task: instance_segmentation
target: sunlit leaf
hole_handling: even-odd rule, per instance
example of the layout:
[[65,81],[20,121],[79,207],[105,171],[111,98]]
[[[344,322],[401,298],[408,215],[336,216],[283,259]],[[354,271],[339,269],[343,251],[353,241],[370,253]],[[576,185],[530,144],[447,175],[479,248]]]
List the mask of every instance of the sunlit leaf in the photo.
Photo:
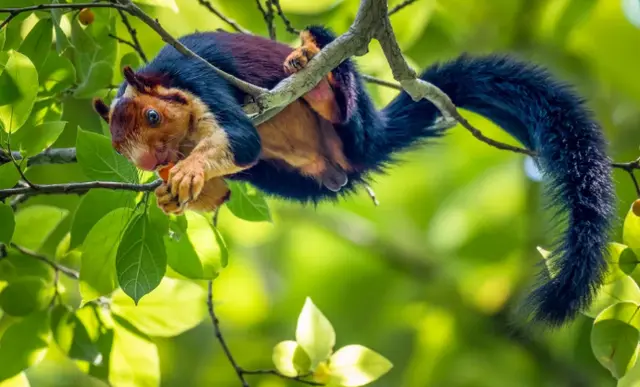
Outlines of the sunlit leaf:
[[127,208],[119,208],[103,216],[90,230],[84,241],[80,272],[80,291],[83,301],[90,301],[109,294],[117,288],[116,257],[121,238],[128,223],[132,217],[132,210]]
[[357,345],[349,345],[338,350],[332,355],[329,364],[330,373],[333,381],[342,386],[351,387],[362,386],[378,379],[392,368],[392,363],[384,357],[377,353],[363,346]]
[[3,203],[0,203],[0,243],[6,244],[10,243],[14,232],[15,224],[15,220],[13,211],[11,206],[7,205]]
[[298,319],[296,331],[296,341],[304,350],[308,354],[311,361],[311,368],[313,368],[320,362],[328,359],[332,352],[335,345],[335,332],[330,322],[314,304],[310,298],[307,298]]
[[[206,291],[195,283],[182,280],[164,278],[158,287],[136,305],[132,300],[121,291],[117,291],[113,296],[112,311],[128,321],[146,335],[167,337],[176,336],[196,326],[207,316],[206,299]],[[173,315],[177,318],[168,318]]]
[[156,345],[147,337],[143,334],[136,331],[127,321],[114,316],[116,323],[114,330],[113,346],[110,355],[109,372],[108,377],[110,384],[114,386],[131,387],[157,387],[160,383],[160,364],[158,352]]
[[640,217],[635,214],[630,208],[625,218],[623,229],[623,240],[624,244],[637,251],[640,251]]
[[87,74],[83,80],[74,91],[74,97],[79,98],[88,98],[97,96],[100,91],[110,85],[113,75],[112,64],[102,61],[92,63]]
[[26,37],[20,46],[19,51],[30,59],[38,72],[42,69],[43,65],[49,54],[52,43],[53,31],[53,21],[48,18],[44,18],[39,20]]
[[231,193],[231,197],[227,204],[227,206],[233,214],[242,219],[250,221],[271,221],[271,216],[268,205],[264,196],[256,188],[244,183],[232,182],[228,182]]
[[[0,106],[8,105],[17,101],[21,96],[21,92],[19,87],[10,74],[3,71],[10,58],[9,54],[6,52],[0,52]],[[3,142],[7,142],[3,138],[4,132],[0,134],[0,139],[3,139]],[[3,125],[0,121],[0,127]]]
[[71,236],[70,248],[73,248],[81,244],[94,226],[100,219],[108,213],[118,208],[131,208],[135,200],[135,193],[131,192],[99,189],[93,189],[83,196],[73,218],[70,232]]
[[[52,19],[55,31],[56,45],[56,49],[58,54],[62,54],[67,48],[71,46],[69,39],[63,30],[60,25],[62,16],[65,11],[57,9],[52,9],[51,12]],[[53,0],[52,3],[55,4],[59,4],[62,2],[59,0]]]
[[0,387],[30,387],[30,384],[24,372],[22,372],[11,378],[0,382]]
[[20,175],[18,171],[12,162],[8,162],[0,165],[0,189],[5,189],[14,187],[20,179]]
[[6,39],[6,28],[2,28],[4,29],[0,30],[0,51],[3,50]]
[[605,309],[614,304],[620,302],[629,302],[640,303],[640,289],[634,280],[628,276],[624,276],[617,279],[616,281],[605,284],[599,289],[597,295],[589,309],[583,313],[590,317],[594,318]]
[[158,286],[166,270],[167,259],[162,237],[150,224],[147,216],[143,214],[135,217],[128,226],[123,235],[116,255],[116,269],[120,288],[137,303],[140,299]]
[[342,3],[344,0],[318,0],[311,2],[302,2],[298,0],[280,0],[281,6],[284,12],[288,12],[300,14],[316,14],[321,12],[326,11]]
[[92,364],[100,364],[102,357],[96,345],[92,340],[84,324],[78,317],[69,307],[62,305],[58,305],[53,309],[51,317],[51,325],[53,337],[59,348],[68,356],[73,359],[86,361]]
[[279,343],[274,347],[272,357],[273,362],[277,370],[286,376],[293,377],[306,374],[310,371],[311,361],[306,353],[298,343],[294,341],[284,341]]
[[0,106],[0,120],[5,132],[12,133],[21,128],[28,119],[36,99],[37,89],[34,85],[38,85],[38,74],[35,67],[28,57],[16,51],[11,51],[8,53],[9,57],[1,76],[9,76],[19,91],[19,98],[9,105]]
[[13,238],[13,242],[20,246],[36,251],[40,249],[47,239],[60,223],[68,214],[67,210],[57,207],[42,205],[33,205],[20,210],[16,215],[16,224]]
[[75,69],[70,60],[63,56],[55,55],[49,55],[46,60],[41,71],[39,73],[39,78],[40,84],[47,92],[52,94],[60,92],[70,87],[75,83],[76,77]]
[[174,232],[164,238],[168,259],[168,263],[172,269],[188,278],[195,279],[212,279],[216,277],[219,270],[227,260],[228,253],[221,236],[218,232],[203,215],[193,212],[187,212],[184,218],[187,223],[185,231],[181,234]]
[[19,277],[8,284],[0,293],[0,307],[8,314],[14,316],[25,316],[38,311],[42,310],[48,306],[53,297],[54,293],[53,285],[45,282],[42,278],[36,277]]
[[111,142],[107,137],[94,133],[82,130],[78,130],[76,145],[77,151],[77,159],[87,177],[95,180],[108,181],[113,181],[138,183],[138,176],[135,167],[113,149]]
[[23,127],[23,129],[16,133],[12,138],[12,147],[21,151],[25,157],[30,157],[37,154],[50,147],[58,138],[64,129],[67,122],[59,121],[48,121],[36,126],[28,124]]
[[638,330],[640,327],[640,305],[633,303],[625,302],[623,303],[618,303],[606,309],[596,318],[591,334],[591,343],[592,349],[597,360],[612,373],[613,376],[618,379],[625,375],[627,371],[633,367],[636,362],[638,354],[638,341],[640,337],[640,333]]
[[164,7],[169,8],[175,12],[178,12],[179,10],[175,0],[135,0],[133,1],[140,4],[153,5],[151,6]]
[[23,319],[12,324],[5,332],[0,339],[0,382],[17,375],[22,371],[40,362],[43,358],[50,341],[51,335],[49,324],[50,317],[48,311],[42,311],[31,315]]

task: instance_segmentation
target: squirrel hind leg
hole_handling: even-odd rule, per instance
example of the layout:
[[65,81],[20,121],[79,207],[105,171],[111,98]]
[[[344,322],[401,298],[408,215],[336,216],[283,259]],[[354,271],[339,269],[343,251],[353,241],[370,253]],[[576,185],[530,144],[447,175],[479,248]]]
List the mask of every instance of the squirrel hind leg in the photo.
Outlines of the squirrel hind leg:
[[320,177],[322,184],[328,189],[334,192],[337,192],[348,183],[348,177],[345,171],[340,167],[336,165],[328,164],[325,170]]

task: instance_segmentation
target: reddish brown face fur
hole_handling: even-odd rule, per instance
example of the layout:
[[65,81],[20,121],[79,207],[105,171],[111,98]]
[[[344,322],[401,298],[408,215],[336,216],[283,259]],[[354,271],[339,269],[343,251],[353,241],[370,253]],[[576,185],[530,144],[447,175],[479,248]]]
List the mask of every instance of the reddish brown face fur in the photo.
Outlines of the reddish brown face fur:
[[194,99],[181,90],[167,88],[147,78],[137,75],[125,69],[125,76],[129,84],[122,97],[115,100],[110,108],[100,100],[94,100],[95,110],[109,123],[113,147],[140,168],[146,170],[153,170],[170,162],[175,163],[182,158],[179,149],[181,144],[187,137],[193,125],[194,115],[191,101]]

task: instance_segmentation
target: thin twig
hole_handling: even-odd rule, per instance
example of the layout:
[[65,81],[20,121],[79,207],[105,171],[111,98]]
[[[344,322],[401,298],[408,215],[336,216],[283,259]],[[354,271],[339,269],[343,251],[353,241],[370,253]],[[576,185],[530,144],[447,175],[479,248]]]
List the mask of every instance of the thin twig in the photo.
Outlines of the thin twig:
[[299,34],[300,31],[298,29],[294,28],[291,22],[286,16],[283,11],[280,4],[279,0],[271,0],[271,1],[275,7],[277,12],[279,16],[283,22],[287,31],[292,34]]
[[396,83],[377,78],[369,75],[364,74],[360,76],[363,77],[361,78],[367,82],[399,90],[403,90],[402,86]]
[[162,181],[159,179],[153,182],[144,184],[139,184],[116,182],[97,181],[42,185],[38,185],[37,190],[30,187],[19,187],[0,190],[0,200],[11,196],[25,194],[32,196],[46,194],[82,194],[92,189],[104,189],[119,190],[139,192],[148,192],[152,191],[160,185]]
[[276,40],[275,18],[274,14],[275,12],[275,8],[272,0],[266,0],[266,5],[267,9],[265,15],[265,21],[267,25],[270,39],[272,40]]
[[120,13],[122,23],[124,24],[131,37],[132,41],[131,47],[136,51],[143,61],[143,62],[148,63],[148,59],[137,36],[137,30],[133,27],[128,18],[126,14],[121,10],[119,10],[119,15]]
[[198,3],[206,8],[220,19],[225,22],[238,32],[246,34],[250,34],[250,31],[245,29],[232,19],[227,17],[223,14],[217,9],[207,0],[198,0]]
[[303,379],[311,375],[305,375],[293,377],[288,376],[281,373],[276,370],[269,370],[242,370],[242,373],[246,375],[273,375],[283,379],[297,382],[303,384],[313,386],[323,386],[324,384],[317,382],[309,380]]
[[635,175],[635,170],[640,169],[640,158],[630,162],[624,162],[612,163],[612,167],[626,171],[629,175],[634,185],[636,191],[637,197],[640,197],[640,185]]
[[[137,51],[137,49],[136,45],[132,42],[125,39],[119,37],[113,34],[109,33],[108,36],[122,44],[124,44],[131,47],[132,48],[136,51]],[[138,53],[139,55],[141,54],[139,53]]]
[[404,8],[413,3],[417,1],[418,0],[405,0],[405,1],[392,8],[388,13],[387,15],[390,16]]
[[31,257],[41,261],[48,265],[52,268],[57,272],[61,272],[70,278],[77,280],[79,279],[79,273],[75,270],[66,267],[58,264],[44,255],[39,253],[15,244],[16,243],[11,243],[10,246],[18,251],[23,254]]
[[220,327],[220,323],[218,318],[215,312],[213,298],[213,281],[209,279],[208,284],[208,294],[207,301],[208,311],[212,321],[214,329],[215,335],[227,358],[231,364],[239,379],[243,387],[249,387],[248,383],[244,377],[244,372],[238,365],[229,348],[222,334]]

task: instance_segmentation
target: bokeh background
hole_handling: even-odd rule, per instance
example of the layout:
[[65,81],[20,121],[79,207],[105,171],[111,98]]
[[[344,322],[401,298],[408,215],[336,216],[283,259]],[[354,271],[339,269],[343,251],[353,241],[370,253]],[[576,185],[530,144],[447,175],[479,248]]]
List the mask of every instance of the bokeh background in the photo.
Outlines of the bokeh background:
[[[230,264],[215,281],[215,297],[222,328],[236,358],[247,369],[270,368],[272,345],[294,336],[296,319],[306,297],[311,297],[336,328],[338,347],[356,342],[378,351],[394,363],[394,369],[372,386],[414,387],[427,386],[615,386],[615,381],[595,359],[588,343],[592,320],[583,316],[566,328],[550,332],[526,330],[513,323],[512,313],[533,278],[541,258],[535,246],[548,247],[556,234],[541,194],[544,187],[527,173],[524,157],[492,148],[474,138],[461,127],[455,127],[446,138],[403,155],[401,162],[371,184],[381,204],[376,208],[364,190],[340,203],[307,208],[271,199],[274,223],[252,223],[240,220],[223,209],[219,224],[230,251]],[[640,4],[625,13],[621,0],[420,0],[392,16],[393,25],[406,57],[417,70],[464,53],[510,52],[548,67],[560,78],[576,85],[603,126],[610,143],[610,153],[616,161],[630,161],[639,156],[640,132]],[[172,339],[154,338],[160,349],[163,386],[235,386],[239,382],[214,337],[211,324],[207,319],[200,326]],[[352,23],[359,1],[355,0],[281,0],[282,7],[295,27],[323,23],[341,34]],[[174,35],[229,27],[193,0],[178,0],[179,13],[167,8],[145,7]],[[27,372],[33,386],[97,386],[61,355],[49,350],[46,360]],[[267,28],[254,0],[212,0],[213,4],[248,30],[267,36]],[[377,42],[371,44],[369,54],[356,59],[361,72],[390,80],[391,75]],[[73,166],[40,166],[28,170],[32,180],[43,183],[75,179]],[[615,175],[621,220],[636,194],[627,175],[618,170]],[[148,27],[133,21],[146,52],[151,55],[161,49],[162,41]],[[35,197],[29,204],[52,204],[74,210],[79,200],[76,196]],[[512,143],[499,129],[476,115],[466,114],[487,136]],[[368,89],[381,107],[394,97],[397,91],[369,84]],[[252,386],[269,387],[296,385],[273,377],[251,376]],[[295,45],[298,40],[277,21],[277,38]],[[613,240],[620,240],[621,224],[617,226]],[[121,44],[119,56],[132,50]],[[120,36],[128,35],[123,25],[118,24]],[[76,118],[90,125],[95,118]]]

